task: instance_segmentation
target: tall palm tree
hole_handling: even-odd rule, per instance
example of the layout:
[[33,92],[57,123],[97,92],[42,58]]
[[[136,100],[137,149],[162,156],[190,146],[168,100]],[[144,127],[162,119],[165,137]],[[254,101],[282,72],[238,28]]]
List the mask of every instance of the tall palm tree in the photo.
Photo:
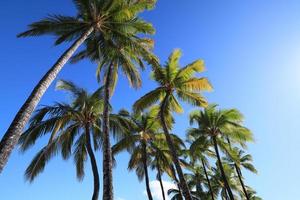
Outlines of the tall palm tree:
[[185,176],[187,180],[188,181],[191,188],[195,188],[195,192],[200,199],[201,199],[205,196],[205,192],[203,188],[204,181],[205,179],[203,171],[203,168],[199,166],[194,163],[190,163],[189,167],[187,169],[192,173],[186,173]]
[[[222,200],[226,200],[230,199],[230,197],[227,188],[226,188],[224,179],[219,166],[218,161],[216,164],[216,167],[211,167],[211,169],[212,175],[210,180],[211,182],[212,188],[214,193],[220,196]],[[239,189],[238,185],[234,176],[234,171],[226,162],[222,162],[224,171],[226,175],[228,183],[231,189],[236,192],[238,193],[242,192]],[[237,195],[233,194],[235,199],[239,198],[237,196]]]
[[188,200],[192,200],[191,195],[183,174],[178,158],[177,152],[174,146],[171,138],[169,132],[170,127],[167,126],[166,117],[174,111],[178,113],[184,112],[177,99],[177,97],[181,100],[197,106],[206,106],[207,104],[206,100],[199,94],[200,91],[205,90],[210,90],[211,86],[206,78],[198,78],[194,76],[195,73],[204,71],[204,64],[202,60],[198,60],[182,68],[179,65],[179,59],[181,56],[181,51],[177,49],[170,56],[165,66],[153,66],[153,78],[159,85],[157,88],[141,97],[134,105],[134,110],[138,112],[143,110],[159,101],[160,103],[160,111],[159,115],[161,124],[170,150],[172,154],[172,158],[179,177],[180,183],[184,197]]
[[242,116],[240,112],[236,109],[222,110],[217,110],[215,105],[210,105],[202,111],[198,110],[195,111],[190,114],[190,121],[192,125],[195,121],[198,125],[198,128],[195,128],[194,131],[199,133],[199,135],[208,136],[215,150],[220,171],[222,176],[224,180],[225,187],[231,200],[234,200],[234,196],[227,179],[222,162],[219,147],[220,145],[225,152],[229,152],[230,150],[224,141],[227,137],[234,141],[244,145],[245,141],[251,141],[253,140],[251,132],[241,124],[241,120]]
[[166,200],[165,191],[162,179],[162,175],[164,172],[165,171],[170,170],[170,158],[169,150],[165,148],[160,145],[153,145],[153,148],[151,153],[153,158],[153,160],[151,164],[151,167],[152,169],[157,171],[157,173],[156,177],[160,184],[161,191],[163,200]]
[[[194,190],[194,186],[195,186],[193,182],[195,181],[191,179],[190,179],[189,175],[185,174],[188,186],[191,194],[192,200],[208,199],[207,198],[203,196],[206,194],[202,193],[199,197],[199,194]],[[168,195],[171,196],[171,200],[183,200],[182,194],[179,189],[180,188],[172,188],[167,191]]]
[[[159,172],[160,176],[167,164],[169,167],[168,152],[161,148],[166,146],[165,136],[158,132],[161,128],[159,121],[156,120],[158,111],[159,111],[158,107],[152,107],[149,111],[142,113],[133,113],[131,114],[126,111],[121,111],[119,114],[124,117],[131,121],[130,130],[130,134],[126,135],[116,144],[112,148],[113,154],[116,154],[124,150],[128,150],[131,154],[130,160],[128,166],[129,170],[135,169],[139,180],[142,180],[145,176],[146,192],[147,190],[148,199],[153,199],[150,189],[148,170],[148,168],[151,164],[152,169],[156,168],[160,164],[159,168]],[[176,146],[183,145],[183,143],[179,138],[172,134],[171,136],[174,140]],[[168,123],[171,123],[171,119],[168,119]],[[160,180],[161,182],[161,175]]]
[[[98,170],[96,159],[94,153],[101,145],[103,137],[99,127],[101,124],[101,107],[103,110],[103,90],[100,89],[89,95],[86,90],[78,87],[71,82],[63,81],[59,81],[56,88],[65,90],[71,93],[73,99],[71,103],[57,103],[52,106],[44,106],[37,111],[31,119],[29,127],[21,136],[19,142],[21,146],[21,150],[25,151],[35,144],[36,140],[49,132],[50,135],[48,144],[39,151],[26,170],[26,179],[33,181],[36,176],[43,171],[46,164],[58,151],[61,151],[62,157],[67,160],[72,155],[75,161],[78,179],[81,180],[84,176],[84,164],[87,159],[87,155],[89,156],[94,179],[94,190],[92,200],[97,200],[99,195],[99,188],[100,186]],[[115,131],[125,130],[126,128],[122,126],[126,120],[122,120],[122,117],[115,115],[111,117],[113,126]]]
[[215,198],[215,195],[212,188],[207,168],[210,168],[209,163],[207,156],[211,157],[215,157],[215,155],[210,149],[211,145],[210,143],[205,136],[199,136],[197,131],[193,131],[196,129],[190,129],[187,131],[187,135],[188,141],[191,145],[189,150],[190,160],[196,164],[198,160],[202,166],[202,167],[205,177],[208,187],[210,196],[212,200],[216,199]]
[[[177,180],[172,161],[172,158],[171,153],[166,142],[165,137],[162,135],[156,135],[159,136],[163,136],[163,137],[160,138],[156,137],[156,140],[152,140],[151,143],[151,149],[150,154],[153,159],[151,165],[151,169],[157,171],[157,175],[156,177],[160,184],[162,195],[163,200],[165,200],[166,199],[164,186],[163,184],[162,177],[163,173],[165,173],[171,177],[173,179]],[[173,139],[175,146],[176,149],[180,149],[185,147],[184,142],[179,138],[175,136],[177,135],[172,134]],[[178,193],[181,193],[180,189]]]
[[116,144],[112,148],[113,154],[116,154],[124,150],[128,150],[131,154],[130,160],[128,166],[129,170],[135,169],[138,177],[140,181],[145,178],[146,189],[149,200],[153,200],[150,188],[150,183],[148,171],[148,167],[151,160],[149,149],[150,141],[154,139],[157,132],[159,128],[159,124],[155,119],[155,113],[157,113],[157,109],[153,109],[148,112],[141,114],[131,114],[124,110],[120,113],[123,117],[127,117],[131,122],[130,134],[127,135],[123,138]]
[[[141,79],[137,67],[144,69],[144,65],[143,61],[146,61],[150,64],[157,65],[157,58],[152,54],[153,40],[146,38],[142,38],[137,35],[142,34],[153,34],[154,32],[152,25],[138,18],[135,18],[127,23],[132,24],[131,27],[123,27],[128,32],[116,32],[113,36],[113,40],[99,35],[89,39],[85,42],[86,48],[74,56],[72,59],[73,63],[86,58],[98,62],[99,66],[96,74],[99,82],[103,77],[104,91],[103,129],[104,139],[103,150],[103,175],[104,189],[103,196],[105,200],[113,200],[112,192],[113,190],[112,177],[112,160],[111,147],[109,135],[109,109],[110,98],[112,97],[118,78],[119,72],[122,71],[129,81],[130,85],[136,89],[141,86]],[[144,5],[139,9],[149,8],[153,6],[155,2],[154,0],[148,1],[145,0],[141,1],[133,1],[137,4]]]
[[[149,32],[149,30],[153,30],[150,25],[137,17],[138,14],[145,9],[151,8],[155,4],[155,0],[130,0],[126,1],[122,0],[73,0],[74,5],[76,6],[77,12],[75,16],[52,15],[30,25],[28,30],[18,35],[18,37],[22,37],[46,35],[54,35],[56,38],[55,44],[58,45],[64,42],[68,42],[73,41],[73,43],[61,56],[37,84],[29,96],[16,115],[2,139],[0,143],[0,174],[6,163],[11,152],[17,143],[22,132],[32,113],[36,107],[44,93],[73,54],[86,39],[96,37],[99,43],[108,40],[113,41],[116,36],[126,38],[130,35]],[[111,195],[106,194],[105,199],[112,199]],[[112,193],[112,187],[107,191]]]
[[[257,171],[251,162],[252,162],[252,156],[249,154],[243,154],[246,153],[242,150],[236,147],[235,146],[233,150],[236,156],[233,158],[228,157],[227,160],[230,164],[235,170],[238,177],[240,183],[242,187],[244,195],[247,200],[250,200],[250,196],[248,191],[247,190],[245,185],[243,179],[241,168],[242,167],[254,173],[257,173]],[[228,137],[227,140],[231,148],[231,143]]]

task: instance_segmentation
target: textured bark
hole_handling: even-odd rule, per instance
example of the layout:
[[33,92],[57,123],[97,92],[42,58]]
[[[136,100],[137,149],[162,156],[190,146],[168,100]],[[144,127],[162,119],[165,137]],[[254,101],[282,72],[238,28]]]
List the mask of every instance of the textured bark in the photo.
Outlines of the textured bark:
[[19,138],[32,113],[36,107],[45,92],[50,85],[56,77],[66,63],[78,48],[86,39],[90,35],[93,30],[92,26],[91,28],[86,31],[79,39],[74,42],[70,48],[65,51],[62,55],[52,67],[43,77],[35,87],[29,96],[16,115],[3,137],[0,143],[0,173],[1,173],[8,160],[9,157],[12,151],[18,142]]
[[92,198],[92,200],[98,200],[99,194],[100,183],[98,169],[96,159],[92,148],[90,134],[90,129],[88,123],[85,128],[86,140],[86,147],[88,154],[89,155],[92,169],[94,181],[94,188]]
[[145,175],[145,179],[146,189],[148,197],[149,200],[153,200],[152,194],[151,193],[149,181],[149,177],[147,165],[147,158],[146,145],[144,144],[142,144],[143,152],[143,166]]
[[158,178],[158,179],[160,183],[161,190],[163,199],[164,200],[166,199],[165,196],[164,188],[161,176],[161,170],[158,164],[157,164]]
[[206,179],[208,183],[209,188],[209,192],[211,196],[212,200],[214,200],[214,197],[213,192],[209,178],[207,172],[205,164],[203,160],[204,159],[201,159],[202,165],[205,173]]
[[221,172],[222,177],[225,185],[225,187],[228,193],[230,200],[234,200],[234,197],[232,191],[230,187],[227,179],[224,170],[220,156],[218,148],[217,142],[215,137],[213,137],[213,142],[215,150],[217,157],[218,162]]
[[106,77],[104,89],[105,94],[104,95],[104,100],[103,121],[103,200],[113,200],[113,185],[112,166],[112,154],[110,141],[109,128],[109,102],[111,93],[110,89],[111,81],[111,76],[113,65],[112,63],[108,68],[108,71]]
[[170,150],[172,158],[173,161],[179,178],[179,180],[183,195],[185,199],[186,200],[192,200],[191,192],[190,191],[187,184],[181,167],[179,161],[177,153],[172,139],[169,133],[169,131],[166,123],[164,114],[165,112],[166,105],[168,98],[168,94],[164,99],[162,103],[161,109],[162,109],[160,113],[160,118],[161,122],[168,146]]
[[[241,185],[245,196],[247,200],[250,200],[249,196],[243,181],[242,178],[241,170],[240,169],[237,165],[238,164],[234,163],[235,169],[239,179]],[[227,141],[231,149],[231,143],[229,138],[227,136]]]

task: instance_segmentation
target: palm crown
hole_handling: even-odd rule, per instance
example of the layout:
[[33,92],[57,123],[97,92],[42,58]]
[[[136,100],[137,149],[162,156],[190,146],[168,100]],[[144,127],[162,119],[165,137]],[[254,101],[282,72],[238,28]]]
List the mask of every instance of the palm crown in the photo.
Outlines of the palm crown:
[[[20,37],[47,35],[54,35],[56,39],[55,44],[57,45],[66,42],[73,41],[73,43],[59,58],[43,77],[35,87],[26,101],[16,115],[0,143],[0,172],[1,172],[12,150],[18,141],[22,131],[42,96],[66,63],[83,42],[87,40],[97,41],[96,46],[101,48],[105,44],[103,53],[108,55],[102,55],[102,57],[107,57],[112,58],[112,53],[110,53],[109,46],[118,47],[121,51],[125,51],[125,46],[132,46],[133,42],[129,45],[129,40],[133,41],[132,37],[137,39],[133,40],[140,44],[126,51],[127,54],[131,53],[131,58],[119,54],[118,63],[113,63],[127,67],[122,70],[129,76],[133,86],[140,86],[140,81],[139,77],[136,78],[136,70],[128,60],[140,61],[134,54],[141,56],[141,53],[133,52],[133,49],[143,49],[143,54],[148,54],[149,50],[145,45],[148,40],[141,42],[138,38],[138,34],[150,34],[154,32],[152,25],[139,18],[138,14],[144,10],[152,8],[155,4],[155,0],[87,0],[73,0],[77,12],[75,16],[51,15],[41,20],[30,25],[28,30],[18,35]],[[153,60],[151,56],[145,56],[146,59]],[[108,60],[104,59],[106,64]],[[114,60],[116,60],[115,56],[113,55]]]
[[174,143],[169,133],[170,126],[168,128],[166,119],[170,117],[172,110],[178,113],[183,112],[183,110],[177,99],[178,98],[193,105],[202,106],[208,105],[206,101],[199,92],[203,90],[211,90],[211,86],[209,82],[206,78],[199,78],[195,77],[195,73],[204,71],[204,63],[202,60],[198,60],[180,69],[179,61],[181,54],[180,50],[176,48],[170,56],[165,66],[161,66],[153,65],[153,79],[157,82],[159,86],[139,99],[133,106],[134,110],[138,112],[143,110],[159,101],[160,101],[160,113],[159,111],[160,120],[172,157],[177,172],[179,177],[181,186],[183,190],[183,194],[187,200],[191,200],[192,198],[191,193],[185,180],[178,158],[177,151],[174,146]]
[[[193,148],[198,146],[204,142],[208,140],[210,144],[214,146],[216,155],[218,160],[219,169],[221,170],[221,174],[223,178],[224,183],[230,197],[230,199],[234,199],[233,193],[232,193],[229,179],[226,175],[226,172],[221,160],[218,148],[220,147],[223,151],[230,159],[234,160],[238,160],[239,152],[231,148],[231,142],[239,144],[243,147],[246,147],[245,143],[253,140],[252,134],[250,130],[243,126],[243,116],[238,110],[234,109],[217,109],[217,105],[210,105],[203,110],[196,110],[190,114],[190,123],[192,124],[196,122],[198,124],[198,128],[193,128],[188,131],[189,135],[198,137],[194,142],[191,147]],[[245,190],[245,196],[247,193]]]
[[[101,147],[102,139],[102,134],[100,129],[101,125],[101,119],[103,104],[103,92],[101,88],[89,95],[84,89],[78,87],[71,82],[63,81],[59,81],[56,88],[65,90],[71,93],[73,99],[70,104],[64,103],[57,103],[52,106],[44,106],[35,112],[35,113],[31,119],[29,127],[22,135],[19,142],[21,146],[21,150],[25,151],[35,144],[36,140],[48,133],[50,133],[48,144],[36,155],[29,166],[26,171],[26,178],[31,181],[41,172],[42,172],[47,162],[59,151],[64,159],[68,159],[72,154],[76,164],[77,176],[81,181],[84,175],[84,164],[87,158],[86,139],[85,129],[88,124],[92,140],[95,151]],[[126,120],[119,116],[111,114],[110,122],[111,124],[111,129],[115,134],[126,132]]]
[[170,56],[165,66],[154,66],[153,73],[153,79],[157,82],[159,86],[155,89],[142,97],[134,104],[134,109],[137,111],[142,110],[150,106],[160,100],[166,97],[170,109],[178,113],[183,112],[183,110],[176,97],[177,97],[181,100],[189,103],[196,106],[206,106],[207,102],[204,98],[199,92],[207,90],[208,91],[212,89],[212,87],[207,78],[199,78],[195,77],[195,73],[203,72],[205,68],[203,60],[197,60],[192,63],[180,68],[179,61],[181,55],[181,51],[176,48]]
[[[243,120],[243,116],[238,110],[234,109],[228,109],[218,110],[216,105],[212,104],[203,110],[197,110],[190,113],[190,123],[192,124],[197,123],[198,127],[190,130],[190,134],[201,136],[222,137],[226,140],[228,137],[232,141],[237,143],[245,147],[245,142],[253,141],[253,137],[251,131],[242,125]],[[224,144],[223,139],[218,141]]]
[[113,39],[115,35],[127,34],[128,32],[135,33],[139,32],[144,33],[149,33],[153,32],[152,26],[136,16],[145,9],[151,9],[155,4],[155,0],[143,0],[139,1],[133,0],[126,1],[120,0],[73,0],[73,2],[76,7],[77,12],[76,16],[51,15],[48,17],[30,25],[28,30],[18,35],[19,37],[34,36],[49,34],[54,35],[56,38],[55,44],[60,44],[63,42],[72,41],[77,38],[90,28],[92,27],[95,31],[89,37],[101,36],[103,38]]

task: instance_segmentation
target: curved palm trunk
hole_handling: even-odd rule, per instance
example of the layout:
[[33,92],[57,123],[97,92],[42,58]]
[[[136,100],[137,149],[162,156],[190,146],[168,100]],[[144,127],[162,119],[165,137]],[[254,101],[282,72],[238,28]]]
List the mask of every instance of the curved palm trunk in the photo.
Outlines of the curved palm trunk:
[[192,200],[192,197],[184,176],[182,169],[179,162],[178,156],[171,137],[169,133],[169,131],[167,127],[164,115],[167,101],[168,97],[168,94],[163,100],[160,114],[160,118],[161,122],[168,146],[170,150],[172,158],[173,161],[179,178],[180,184],[180,186],[182,190],[183,195],[185,199],[186,200]]
[[7,162],[8,158],[18,141],[22,132],[32,113],[36,107],[44,93],[56,77],[66,63],[78,48],[86,39],[90,35],[94,29],[92,27],[86,31],[82,36],[73,43],[71,47],[67,49],[52,67],[43,77],[35,87],[29,96],[16,115],[3,137],[0,143],[0,174]]
[[230,200],[234,200],[234,197],[231,189],[229,185],[228,181],[226,177],[222,163],[219,152],[217,142],[215,137],[211,137],[213,138],[213,142],[215,150],[217,157],[217,158],[221,172],[225,186],[227,190],[228,194],[230,198]]
[[110,141],[109,130],[109,106],[110,92],[111,76],[113,65],[112,63],[108,68],[108,71],[106,77],[104,88],[104,100],[103,121],[103,200],[113,200],[113,186],[112,167],[112,154]]
[[149,177],[147,165],[147,157],[146,146],[145,144],[141,144],[143,145],[143,166],[145,175],[145,179],[146,189],[148,197],[149,200],[153,200],[152,194],[151,193],[149,181]]
[[158,164],[157,164],[158,178],[158,179],[160,183],[161,190],[163,199],[164,200],[166,199],[165,196],[164,188],[161,176],[161,170]]
[[[242,178],[241,170],[240,169],[237,165],[238,164],[234,163],[235,169],[239,179],[241,185],[245,196],[247,200],[250,200],[249,196],[243,181]],[[227,141],[231,149],[231,143],[229,138],[227,136]]]
[[180,196],[180,200],[184,200],[182,198],[182,195],[183,197],[182,192],[179,181],[178,181],[175,170],[173,164],[170,165],[172,173],[174,177],[174,179],[177,185]]
[[100,185],[98,169],[95,157],[91,144],[90,131],[88,123],[85,128],[86,140],[86,145],[87,151],[89,155],[92,168],[93,175],[94,181],[94,189],[93,193],[92,200],[98,200],[99,195],[99,191]]
[[209,192],[211,196],[212,200],[214,200],[213,190],[212,189],[210,181],[208,175],[205,164],[202,158],[201,161],[204,171],[206,179],[208,183],[209,188]]

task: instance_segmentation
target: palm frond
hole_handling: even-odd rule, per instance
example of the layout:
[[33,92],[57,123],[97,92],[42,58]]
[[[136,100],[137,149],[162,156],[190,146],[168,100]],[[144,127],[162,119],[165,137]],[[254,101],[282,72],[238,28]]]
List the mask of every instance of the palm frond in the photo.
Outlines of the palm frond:
[[58,145],[57,140],[56,140],[41,149],[36,155],[31,162],[27,168],[25,172],[25,178],[31,182],[34,180],[37,175],[43,171],[47,163],[51,158],[57,154],[58,150]]
[[135,112],[139,112],[142,111],[151,106],[161,99],[163,97],[164,93],[164,88],[160,87],[159,87],[154,90],[146,94],[134,103],[133,108],[133,109]]

